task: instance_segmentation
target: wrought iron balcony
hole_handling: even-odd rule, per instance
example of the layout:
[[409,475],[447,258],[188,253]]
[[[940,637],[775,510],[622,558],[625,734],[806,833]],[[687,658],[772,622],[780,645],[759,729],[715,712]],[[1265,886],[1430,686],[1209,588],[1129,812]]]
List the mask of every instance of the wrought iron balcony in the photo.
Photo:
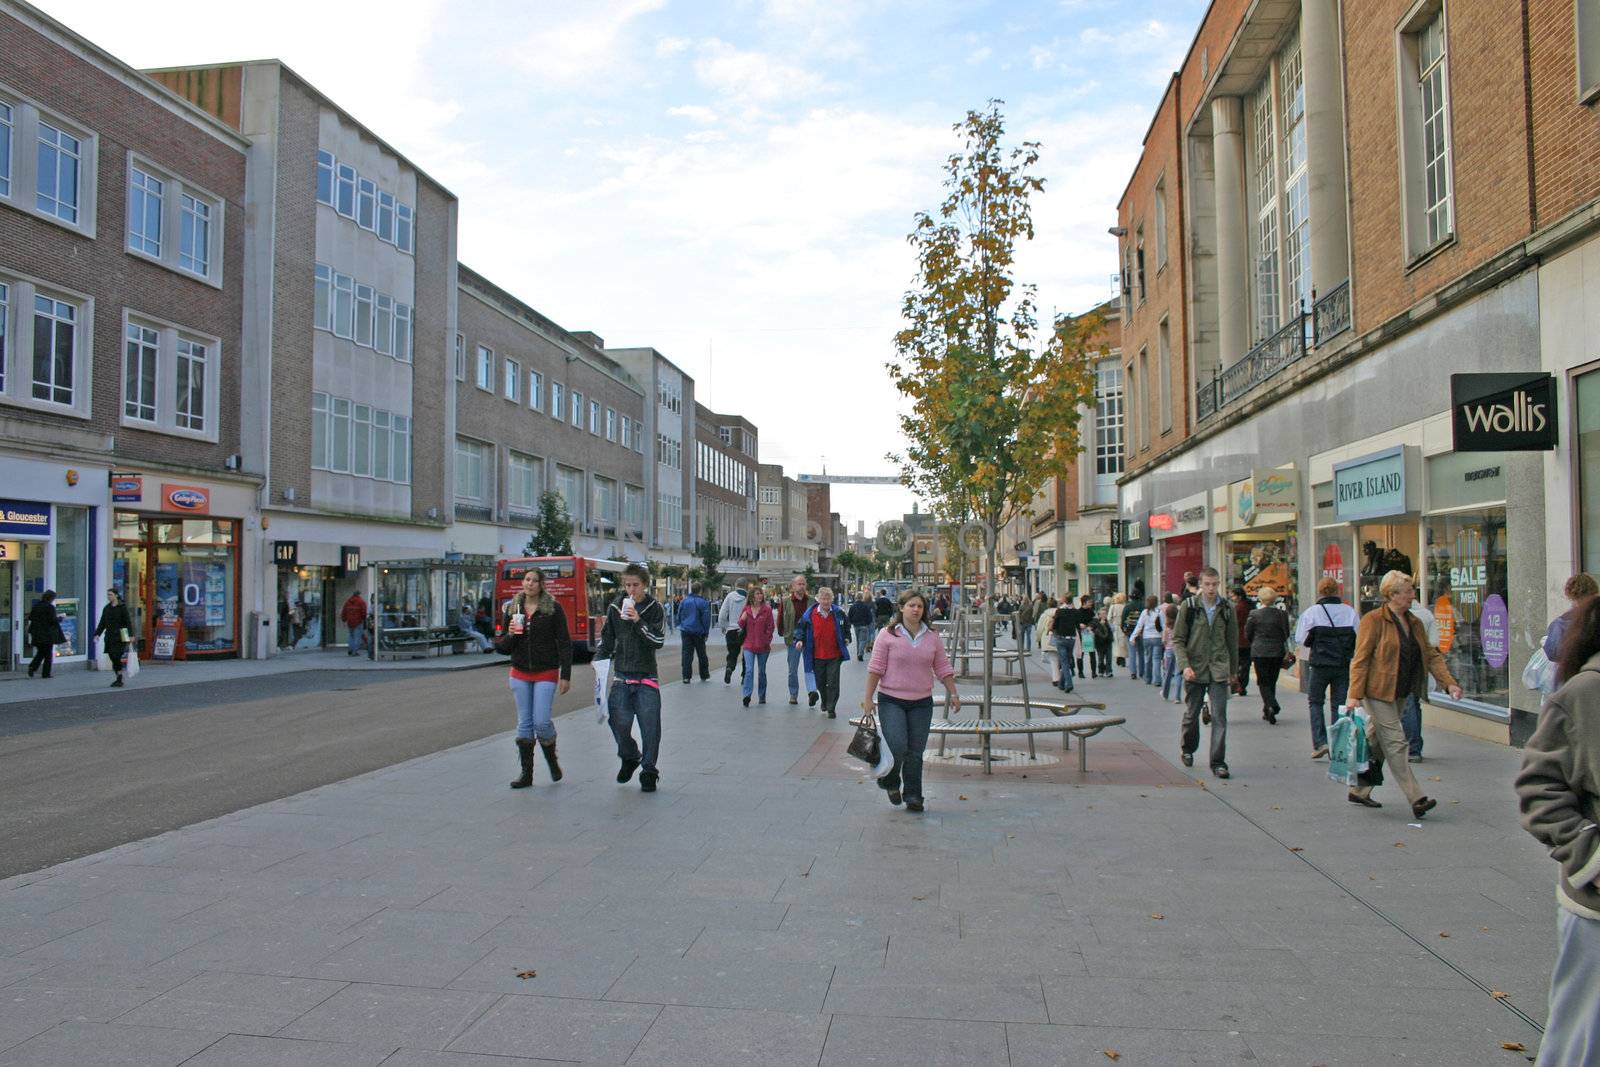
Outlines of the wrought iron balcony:
[[1314,344],[1320,345],[1350,328],[1352,323],[1352,314],[1348,280],[1343,282],[1315,301],[1313,309]]
[[1196,389],[1196,422],[1203,422],[1293,365],[1305,359],[1308,354],[1352,327],[1348,279],[1319,298],[1314,292],[1310,310],[1303,308],[1276,332],[1255,346],[1241,359],[1210,380],[1201,382]]

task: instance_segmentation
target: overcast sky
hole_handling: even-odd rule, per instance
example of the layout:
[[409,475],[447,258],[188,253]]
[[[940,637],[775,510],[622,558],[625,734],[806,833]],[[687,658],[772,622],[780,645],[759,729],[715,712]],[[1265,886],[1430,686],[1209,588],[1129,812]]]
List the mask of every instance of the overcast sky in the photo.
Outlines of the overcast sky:
[[[534,0],[294,0],[206,7],[169,0],[43,0],[45,10],[121,58],[143,68],[278,56],[460,197],[459,258],[569,329],[591,329],[613,346],[654,345],[697,379],[700,401],[758,423],[763,461],[816,473],[893,474],[897,397],[883,370],[914,263],[905,239],[915,211],[938,204],[941,160],[958,146],[950,126],[991,97],[1004,98],[1012,136],[1042,141],[1047,193],[1036,202],[1037,239],[1019,261],[1019,276],[1038,285],[1041,310],[1082,311],[1108,296],[1117,253],[1107,232],[1156,102],[1202,16],[1204,0],[1018,0],[1003,4],[970,0]],[[909,510],[910,494],[883,487],[836,488],[834,502],[852,528]]]

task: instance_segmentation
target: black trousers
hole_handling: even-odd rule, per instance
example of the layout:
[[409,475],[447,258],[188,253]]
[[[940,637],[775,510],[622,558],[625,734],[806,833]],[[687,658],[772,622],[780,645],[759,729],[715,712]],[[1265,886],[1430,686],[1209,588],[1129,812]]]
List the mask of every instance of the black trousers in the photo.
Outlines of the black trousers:
[[834,713],[840,696],[840,677],[841,659],[825,659],[815,658],[813,662],[814,672],[823,713]]
[[681,634],[681,660],[683,679],[686,683],[691,680],[694,661],[697,657],[700,678],[704,680],[709,679],[709,668],[707,652],[707,634]]
[[1241,649],[1239,660],[1239,665],[1234,687],[1237,695],[1245,695],[1248,685],[1252,661],[1248,654],[1248,647]]
[[726,647],[725,682],[731,679],[735,665],[742,666],[742,648],[745,632],[742,628],[737,630],[727,631],[725,635]]
[[1264,712],[1269,711],[1275,715],[1281,710],[1276,697],[1276,686],[1279,674],[1282,668],[1282,656],[1275,657],[1257,657],[1253,659],[1258,687],[1262,701]]
[[39,670],[42,664],[42,676],[46,678],[51,677],[53,658],[53,647],[48,645],[37,645],[29,666],[30,675]]

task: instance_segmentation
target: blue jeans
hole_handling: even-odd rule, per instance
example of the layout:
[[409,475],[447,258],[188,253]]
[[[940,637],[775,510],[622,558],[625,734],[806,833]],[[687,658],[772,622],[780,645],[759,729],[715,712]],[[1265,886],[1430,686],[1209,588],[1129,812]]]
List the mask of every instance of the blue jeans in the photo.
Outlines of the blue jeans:
[[697,656],[700,676],[703,681],[709,679],[709,668],[707,652],[707,634],[691,634],[686,632],[681,634],[681,661],[683,681],[687,683],[692,680],[692,670]]
[[1325,699],[1331,698],[1335,716],[1347,700],[1348,667],[1324,667],[1310,666],[1308,676],[1307,695],[1314,749],[1328,745],[1328,723],[1325,713]]
[[556,731],[552,719],[552,707],[558,684],[552,682],[534,682],[522,680],[512,677],[509,682],[517,708],[517,722],[516,737],[525,739],[537,737],[542,742],[553,742],[556,738]]
[[1410,757],[1421,758],[1423,746],[1422,729],[1422,713],[1419,699],[1414,695],[1407,698],[1402,716],[1402,724],[1408,745],[1408,753]]
[[1164,652],[1161,666],[1163,699],[1167,699],[1172,695],[1171,690],[1176,685],[1176,699],[1181,702],[1184,698],[1184,681],[1181,672],[1176,669],[1175,651],[1168,647]]
[[1141,653],[1142,676],[1148,684],[1157,685],[1161,684],[1163,652],[1161,638],[1142,638],[1140,643],[1143,647]]
[[923,801],[922,778],[923,757],[931,727],[933,704],[932,696],[914,700],[905,700],[887,695],[880,690],[877,695],[879,727],[894,759],[894,767],[877,783],[886,790],[901,789],[906,800]]
[[[659,687],[645,683],[647,676],[620,674],[610,690],[608,702],[609,724],[617,744],[619,759],[640,761],[644,772],[655,773],[661,734],[661,700]],[[642,746],[635,742],[632,730],[635,719],[638,723]]]
[[356,655],[364,649],[366,642],[366,636],[364,624],[349,628],[347,650],[350,655]]
[[1143,640],[1130,637],[1128,640],[1130,677],[1137,679],[1143,677]]
[[855,633],[858,661],[865,660],[868,653],[868,647],[873,635],[873,627],[869,625],[858,625],[853,628]]
[[759,670],[759,700],[764,703],[767,695],[767,663],[770,652],[756,652],[745,648],[742,652],[743,675],[742,684],[742,696],[747,699],[751,697],[753,689],[757,681],[757,673]]
[[[799,673],[804,661],[804,649],[796,648],[794,642],[786,639],[788,676],[788,687],[791,698],[797,698],[799,693]],[[803,672],[807,693],[815,693],[817,689],[814,673],[807,669]]]
[[1032,646],[1034,634],[1034,628],[1033,624],[1028,624],[1021,627],[1018,643],[1019,650],[1029,650]]
[[1055,634],[1053,638],[1059,661],[1061,677],[1061,682],[1057,685],[1063,692],[1069,692],[1073,690],[1074,651],[1075,641],[1074,637]]

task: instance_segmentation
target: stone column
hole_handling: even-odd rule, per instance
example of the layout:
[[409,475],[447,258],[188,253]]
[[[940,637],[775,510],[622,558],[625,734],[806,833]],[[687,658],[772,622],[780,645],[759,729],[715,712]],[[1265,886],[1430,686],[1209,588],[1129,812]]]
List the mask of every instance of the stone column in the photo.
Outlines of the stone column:
[[1341,31],[1337,0],[1301,0],[1300,40],[1306,109],[1312,286],[1319,297],[1349,278],[1348,191],[1345,160],[1345,129],[1341,67]]
[[1211,111],[1214,160],[1217,282],[1219,309],[1219,354],[1221,367],[1229,367],[1245,355],[1249,341],[1249,280],[1248,229],[1245,201],[1245,172],[1243,109],[1241,97],[1223,96],[1212,100]]

